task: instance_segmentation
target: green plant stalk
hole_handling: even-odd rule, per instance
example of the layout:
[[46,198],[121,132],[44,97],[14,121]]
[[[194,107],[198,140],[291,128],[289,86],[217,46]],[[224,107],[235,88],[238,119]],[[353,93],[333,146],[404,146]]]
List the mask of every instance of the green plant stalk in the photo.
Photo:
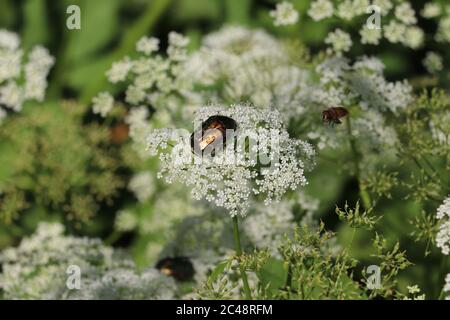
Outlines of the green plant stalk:
[[121,234],[121,233],[116,230],[115,230],[104,240],[104,244],[109,246],[112,245],[120,238]]
[[366,210],[370,209],[372,206],[372,201],[370,196],[368,192],[361,186],[360,165],[360,155],[358,151],[356,146],[356,142],[352,133],[350,117],[347,117],[346,122],[347,132],[349,139],[351,150],[353,154],[353,159],[355,174],[355,176],[358,182],[359,190],[359,195],[362,201],[363,205]]
[[[238,218],[239,217],[235,216],[231,219],[233,219],[233,224],[234,238],[236,249],[237,256],[240,257],[242,254],[239,231],[238,222]],[[250,289],[246,273],[243,267],[241,266],[240,261],[238,261],[244,290],[245,296],[247,300],[252,300],[251,292]]]
[[289,262],[288,268],[287,275],[285,283],[285,286],[283,286],[287,289],[291,289],[290,288],[292,284],[292,258]]
[[[287,297],[289,300],[291,293],[292,282],[293,272],[293,262],[291,257],[289,260],[287,274],[284,286],[284,290],[286,290]],[[301,285],[301,290],[303,299],[304,298],[303,285],[302,283]]]

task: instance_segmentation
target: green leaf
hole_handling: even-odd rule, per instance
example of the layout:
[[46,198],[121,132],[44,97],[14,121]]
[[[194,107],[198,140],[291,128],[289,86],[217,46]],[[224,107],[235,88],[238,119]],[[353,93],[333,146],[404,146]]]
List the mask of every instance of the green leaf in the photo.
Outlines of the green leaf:
[[227,23],[231,23],[248,24],[250,19],[251,0],[228,0],[224,2],[226,9],[226,15]]
[[183,23],[185,24],[190,23],[194,20],[201,20],[199,19],[208,20],[217,20],[221,18],[222,12],[222,5],[221,1],[217,0],[179,0],[172,6],[171,17],[178,23]]
[[264,287],[268,287],[268,292],[273,293],[280,289],[285,283],[287,276],[287,271],[284,265],[283,261],[274,258],[270,258],[257,274],[262,286]]
[[0,28],[12,28],[12,27],[17,19],[17,6],[14,6],[14,2],[11,0],[4,0],[0,1]]
[[[81,30],[67,30],[66,34],[68,41],[65,53],[66,62],[74,66],[87,56],[97,52],[101,49],[108,45],[115,35],[119,24],[118,17],[120,6],[120,1],[116,0],[102,0],[90,1],[87,0],[83,1],[77,1],[81,11]],[[66,13],[65,18],[69,17]]]
[[46,5],[44,0],[29,0],[24,3],[23,11],[24,17],[24,26],[22,42],[25,49],[29,49],[34,46],[40,44],[47,43],[48,37],[48,31],[47,18]]
[[208,281],[212,283],[213,282],[217,280],[221,274],[223,274],[230,262],[228,260],[224,260],[226,261],[219,262],[210,275],[208,279]]

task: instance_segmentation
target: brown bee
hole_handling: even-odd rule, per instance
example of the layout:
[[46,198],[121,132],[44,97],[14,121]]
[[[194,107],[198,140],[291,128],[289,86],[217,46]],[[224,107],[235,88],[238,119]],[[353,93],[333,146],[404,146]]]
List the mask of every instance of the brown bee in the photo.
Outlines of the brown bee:
[[195,272],[192,262],[188,258],[184,257],[168,257],[162,259],[156,264],[156,268],[161,272],[168,276],[170,276],[179,281],[189,281],[193,279]]
[[343,107],[331,107],[327,109],[322,111],[322,119],[324,123],[333,125],[335,124],[339,124],[341,123],[340,118],[341,118],[345,117],[348,113],[347,109]]
[[231,118],[223,116],[215,115],[217,116],[210,116],[207,120],[203,122],[201,127],[192,133],[191,138],[191,146],[194,153],[201,155],[207,150],[211,150],[211,155],[214,156],[215,150],[220,144],[223,144],[223,148],[225,147],[227,138],[226,131],[230,129],[232,130],[236,130],[237,126],[236,122]]

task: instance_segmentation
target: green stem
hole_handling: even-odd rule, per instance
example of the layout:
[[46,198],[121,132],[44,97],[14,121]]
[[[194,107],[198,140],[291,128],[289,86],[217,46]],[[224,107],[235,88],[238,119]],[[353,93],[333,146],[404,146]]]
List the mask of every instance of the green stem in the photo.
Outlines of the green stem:
[[290,289],[292,281],[292,260],[289,261],[289,262],[287,275],[284,288],[285,287],[288,291]]
[[350,243],[348,247],[348,250],[350,250],[353,244],[356,232],[356,228],[353,228],[353,230]]
[[111,245],[113,244],[120,238],[121,234],[121,233],[115,230],[104,240],[104,243],[107,245]]
[[368,192],[361,186],[360,163],[360,155],[358,151],[356,146],[356,142],[352,132],[350,117],[346,118],[347,132],[348,133],[351,150],[353,154],[353,159],[355,174],[355,176],[358,182],[359,190],[359,195],[362,201],[363,205],[366,210],[370,209],[372,206],[372,201],[370,196]]
[[245,270],[241,265],[239,259],[242,254],[239,231],[238,222],[238,218],[239,217],[235,216],[231,219],[233,219],[234,241],[235,241],[236,251],[238,258],[239,267],[243,284],[244,291],[246,299],[248,300],[252,300],[252,298],[250,288],[248,282],[247,276]]

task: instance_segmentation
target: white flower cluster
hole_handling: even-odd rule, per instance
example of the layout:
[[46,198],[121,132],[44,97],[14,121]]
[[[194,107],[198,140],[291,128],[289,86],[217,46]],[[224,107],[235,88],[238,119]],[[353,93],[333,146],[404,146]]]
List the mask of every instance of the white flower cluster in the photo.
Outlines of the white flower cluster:
[[396,6],[395,11],[395,17],[400,21],[406,25],[411,25],[416,23],[417,22],[417,18],[415,16],[415,12],[410,3],[408,2],[403,2]]
[[[410,17],[406,19],[406,18],[400,22],[396,20],[391,20],[388,25],[384,26],[384,36],[389,42],[394,43],[400,43],[404,45],[413,49],[419,49],[423,44],[425,39],[425,35],[423,30],[415,25],[416,21],[415,16]],[[408,21],[408,23],[404,22]]]
[[93,98],[93,104],[92,109],[93,113],[98,114],[99,114],[103,117],[106,117],[107,115],[112,109],[114,105],[114,98],[107,92],[102,92],[97,95],[97,96]]
[[266,206],[259,204],[253,206],[251,211],[242,224],[244,234],[250,241],[254,247],[261,249],[268,249],[271,255],[275,257],[281,257],[278,250],[285,236],[289,236],[293,233],[295,225],[294,209],[301,209],[304,213],[302,223],[309,225],[313,215],[318,210],[318,200],[310,198],[303,193],[297,193],[294,199],[285,200]]
[[428,72],[432,74],[437,73],[443,70],[443,59],[441,55],[435,52],[427,52],[426,56],[423,61],[423,65],[424,65]]
[[381,10],[381,14],[384,16],[388,15],[391,10],[394,6],[394,4],[392,0],[372,0],[372,4],[379,7]]
[[121,232],[126,232],[134,230],[137,226],[138,224],[138,220],[136,216],[132,211],[126,210],[122,210],[118,211],[115,218],[114,225],[115,229]]
[[[312,87],[308,90],[310,103],[306,104],[314,111],[319,107],[323,109],[329,106],[342,106],[348,109],[351,114],[353,133],[371,142],[366,145],[379,146],[394,146],[397,140],[395,130],[386,123],[386,112],[395,115],[401,110],[406,108],[413,98],[411,85],[405,81],[401,82],[388,82],[383,75],[384,65],[378,58],[363,56],[351,64],[349,60],[343,57],[335,57],[325,60],[316,67],[316,75],[319,80],[319,85]],[[308,134],[309,139],[317,140],[319,149],[327,147],[336,147],[341,139],[345,139],[341,134],[346,135],[345,130],[333,130],[331,136],[322,123],[312,127]]]
[[364,56],[360,58],[351,66],[348,59],[341,57],[331,58],[326,60],[317,66],[316,71],[320,79],[321,85],[313,94],[316,101],[331,105],[342,105],[348,107],[357,103],[364,110],[390,111],[395,114],[400,109],[404,109],[413,100],[412,91],[412,87],[406,80],[402,82],[389,82],[384,78],[383,73],[384,66],[382,62],[376,58]]
[[369,29],[365,24],[360,31],[361,41],[362,44],[366,44],[377,45],[379,44],[382,37],[382,34],[381,29]]
[[[387,16],[394,8],[392,18],[383,18],[384,25],[380,28],[369,29],[365,22],[359,31],[362,44],[378,45],[383,36],[391,43],[400,43],[412,49],[417,49],[421,47],[425,40],[425,35],[423,30],[417,26],[417,22],[416,13],[409,2],[405,1],[395,3],[390,0],[376,0],[372,1],[366,0],[347,0],[341,1],[334,9],[332,1],[326,0],[315,0],[311,4],[308,14],[313,20],[318,21],[334,16],[346,20],[350,20],[363,15],[367,15],[367,9],[372,4],[379,7],[383,16]],[[339,54],[350,50],[352,43],[350,35],[342,30],[338,29],[329,34],[326,38],[325,43],[330,44],[334,52]],[[427,13],[432,9],[427,7]],[[385,22],[386,20],[390,23]]]
[[[300,116],[305,110],[303,105],[304,99],[304,92],[310,81],[309,72],[303,70],[291,63],[287,53],[283,49],[283,44],[263,30],[252,30],[237,26],[226,26],[218,31],[207,35],[200,50],[192,55],[186,62],[185,71],[197,88],[205,88],[202,99],[206,103],[211,101],[223,104],[229,104],[239,102],[249,102],[262,108],[274,107],[281,111],[284,121],[294,115]],[[212,87],[216,90],[207,90]]]
[[165,276],[156,269],[147,269],[140,273],[129,269],[115,269],[106,271],[100,278],[88,284],[81,290],[75,290],[75,293],[69,298],[81,300],[163,300],[174,299],[174,293],[176,289],[176,285],[172,279]]
[[433,2],[429,2],[425,4],[421,12],[421,16],[425,18],[434,18],[439,16],[442,12],[441,6],[438,4]]
[[384,27],[384,36],[390,43],[401,43],[409,48],[416,49],[420,48],[423,44],[425,39],[425,35],[423,30],[417,26],[417,22],[416,13],[409,2],[401,2],[396,5],[394,12],[395,19],[391,20],[388,25]]
[[325,40],[325,43],[331,45],[332,47],[332,52],[337,53],[335,54],[340,55],[344,52],[345,52],[349,51],[352,45],[352,41],[350,35],[347,33],[338,28],[333,32],[329,33]]
[[276,9],[270,12],[270,16],[274,18],[274,25],[277,26],[281,26],[295,24],[298,22],[299,16],[298,12],[297,12],[291,2],[284,1],[276,5]]
[[128,114],[125,118],[125,122],[129,127],[129,136],[133,141],[133,145],[134,149],[138,154],[141,158],[145,159],[148,153],[144,152],[145,148],[145,143],[147,135],[151,132],[151,126],[149,120],[148,121],[149,113],[147,106],[140,106],[135,108],[130,109]]
[[[231,142],[223,152],[213,157],[199,157],[191,152],[190,139],[182,139],[175,144],[171,153],[160,153],[161,167],[158,177],[164,177],[168,183],[179,181],[192,188],[193,199],[204,199],[228,210],[231,216],[240,215],[245,216],[252,194],[262,196],[266,204],[270,203],[272,199],[278,199],[289,190],[293,190],[307,183],[304,175],[305,161],[310,161],[314,155],[314,151],[310,145],[300,140],[291,139],[282,125],[279,112],[270,110],[264,110],[253,108],[247,105],[235,105],[228,107],[216,107],[212,106],[199,109],[196,114],[196,121],[202,122],[213,116],[222,116],[229,117],[237,122],[237,139],[248,138],[257,139],[257,143],[253,144],[250,151],[260,155],[265,154],[271,162],[269,167],[261,167],[258,161],[239,150],[235,152]],[[167,141],[171,139],[170,130],[154,130],[148,137],[148,148],[154,156],[167,145]],[[180,153],[184,158],[180,162]]]
[[155,38],[142,37],[137,43],[136,46],[136,51],[141,52],[147,55],[151,55],[153,52],[157,52],[159,49],[159,39]]
[[365,14],[367,9],[369,5],[370,4],[368,0],[345,0],[337,6],[337,10],[336,15],[341,18],[346,20],[350,20],[357,16],[364,14]]
[[[6,299],[74,299],[87,297],[94,299],[112,298],[119,299],[139,298],[148,299],[172,298],[176,290],[173,280],[154,270],[149,270],[140,274],[136,273],[134,263],[111,248],[103,245],[99,239],[80,238],[63,235],[64,227],[56,223],[40,223],[35,233],[28,238],[24,238],[18,247],[5,249],[0,256],[2,271],[0,275],[0,287]],[[81,271],[81,290],[70,290],[67,286],[67,268],[72,265],[78,266]]]
[[[47,87],[47,81],[46,79],[50,69],[54,63],[54,58],[49,54],[48,50],[40,46],[34,47],[28,55],[27,62],[23,64],[23,58],[24,54],[22,49],[20,49],[20,40],[17,34],[1,29],[0,32],[0,105],[6,108],[16,112],[20,111],[24,102],[28,100],[34,100],[42,103],[45,96],[45,91]],[[6,111],[0,108],[0,121],[6,117]]]
[[[114,84],[129,81],[132,83],[127,87],[125,101],[132,106],[150,105],[156,107],[162,103],[161,99],[164,99],[172,91],[178,92],[183,90],[183,83],[179,76],[181,70],[180,66],[187,57],[187,46],[190,40],[175,32],[169,32],[169,44],[166,53],[168,57],[164,57],[156,53],[159,49],[159,39],[144,37],[137,42],[136,46],[136,50],[143,54],[134,60],[127,56],[113,64],[106,74],[109,81]],[[95,113],[99,113],[104,117],[108,114],[112,107],[111,97],[103,93],[93,100],[93,108]]]
[[311,3],[311,6],[309,10],[308,9],[308,14],[313,20],[318,21],[328,18],[333,16],[334,9],[333,4],[331,1],[327,0],[316,0]]
[[134,193],[136,197],[141,203],[147,201],[151,197],[155,190],[154,182],[152,173],[148,171],[143,171],[145,172],[140,172],[134,175],[130,181],[128,185],[128,189]]
[[279,203],[275,203],[268,206],[257,205],[251,209],[257,212],[254,214],[250,214],[243,222],[243,230],[253,244],[258,248],[268,248],[270,253],[275,256],[279,256],[278,252],[278,248],[284,238],[284,236],[293,232],[295,226],[293,212],[292,214],[293,203],[289,201],[280,201]]
[[[125,93],[125,101],[130,107],[125,121],[129,128],[129,135],[133,143],[133,148],[142,159],[146,159],[149,155],[145,151],[145,141],[153,125],[157,126],[171,126],[178,119],[183,119],[184,109],[188,109],[191,100],[195,102],[196,96],[192,89],[192,82],[189,75],[185,71],[185,61],[188,56],[186,47],[189,43],[189,39],[175,32],[170,32],[168,38],[168,47],[165,55],[158,53],[159,47],[159,39],[144,36],[136,44],[136,51],[141,54],[134,60],[127,56],[113,64],[106,74],[108,79],[112,83],[123,83],[127,85]],[[109,92],[102,92],[93,99],[92,104],[93,112],[105,117],[110,113],[114,105],[114,98]],[[152,119],[152,126],[149,120],[150,115]]]
[[444,255],[448,255],[450,251],[450,196],[444,200],[437,210],[437,214],[436,216],[439,222],[439,230],[436,236],[436,243],[437,247],[441,249],[441,250]]
[[450,300],[450,273],[448,273],[445,278],[445,284],[443,290],[444,293],[446,293],[446,298],[444,299],[449,300]]
[[166,236],[170,236],[171,228],[177,223],[183,219],[193,215],[202,213],[205,209],[205,207],[196,201],[191,199],[188,191],[185,186],[177,185],[173,185],[157,195],[153,206],[152,215],[142,222],[141,227],[141,231],[144,233],[156,233],[154,232],[162,233]]
[[[195,278],[199,284],[207,276],[207,272],[213,268],[220,261],[231,252],[234,252],[234,245],[233,236],[230,231],[232,227],[230,219],[224,214],[215,210],[210,210],[200,214],[194,215],[184,218],[175,228],[174,233],[170,236],[170,240],[160,254],[160,258],[182,256],[190,258],[194,265],[195,271]],[[245,237],[242,239],[244,248],[246,246]]]
[[403,298],[403,300],[425,300],[426,296],[425,294],[420,294],[421,292],[421,290],[418,285],[415,285],[411,286],[407,286],[408,294],[410,295],[405,295]]
[[443,42],[450,43],[450,5],[444,5],[436,3],[427,3],[424,7],[421,13],[424,18],[437,20],[438,28],[435,36],[435,40],[439,42]]
[[[181,221],[189,217],[201,214],[206,211],[206,207],[203,203],[193,200],[190,196],[189,190],[185,186],[176,184],[155,193],[152,201],[145,203],[143,207],[138,207],[137,209],[129,208],[117,212],[114,226],[116,231],[123,232],[127,232],[134,231],[144,236],[152,235],[152,241],[149,242],[145,251],[145,258],[149,261],[156,262],[163,246],[173,235],[176,226]],[[153,189],[153,179],[152,184],[149,189]],[[143,193],[146,190],[142,189]],[[147,210],[140,210],[144,208]]]
[[[132,93],[137,86],[133,83],[152,83],[154,80],[145,81],[159,74],[161,69],[166,70],[167,79],[171,79],[177,91],[168,92],[163,88],[156,85],[150,90],[139,90],[141,94],[145,91],[145,98],[136,99],[137,104],[131,109],[126,121],[130,126],[130,136],[136,144],[136,150],[142,150],[143,137],[147,135],[151,125],[147,120],[152,109],[152,124],[156,127],[166,127],[176,125],[185,125],[196,110],[206,103],[229,104],[240,102],[249,102],[262,108],[278,108],[285,121],[294,116],[299,116],[305,112],[305,95],[312,80],[309,71],[300,68],[293,63],[280,41],[262,30],[252,30],[237,26],[226,26],[204,37],[201,48],[184,61],[175,63],[152,54],[156,46],[156,39],[144,38],[138,42],[137,47],[141,52],[149,51],[150,55],[134,61],[126,58],[118,64],[117,70],[125,70],[130,63],[135,66],[126,73],[133,76],[123,77],[121,72],[111,72],[116,75],[120,73],[120,78],[130,82],[128,93]],[[106,96],[98,100],[98,110],[110,110],[111,102]],[[149,61],[159,60],[159,64],[155,63],[153,67],[144,67]],[[134,69],[142,69],[141,75],[134,75]],[[177,40],[180,46],[186,42]],[[168,72],[167,65],[173,65]],[[134,114],[135,108],[140,110]]]
[[433,140],[434,140],[443,146],[447,146],[450,145],[450,128],[448,125],[450,122],[450,109],[446,112],[442,113],[437,113],[432,115],[432,119],[430,121],[430,127]]

